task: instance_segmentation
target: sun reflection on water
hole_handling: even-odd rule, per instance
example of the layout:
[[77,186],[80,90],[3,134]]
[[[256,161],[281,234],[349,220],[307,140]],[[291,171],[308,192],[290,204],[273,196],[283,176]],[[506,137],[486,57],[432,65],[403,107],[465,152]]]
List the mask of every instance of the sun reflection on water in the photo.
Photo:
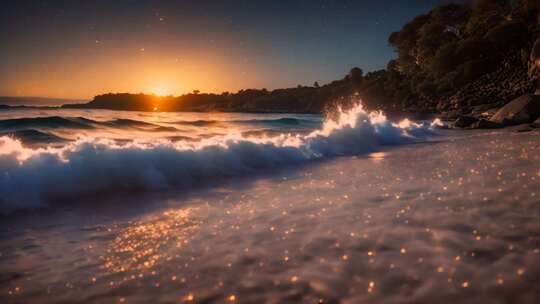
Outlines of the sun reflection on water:
[[154,217],[149,220],[130,222],[128,227],[118,233],[107,252],[106,256],[102,257],[104,261],[103,268],[109,273],[132,273],[136,272],[139,277],[152,272],[154,267],[161,262],[169,260],[175,256],[179,250],[186,246],[189,242],[188,237],[199,228],[200,222],[193,219],[192,215],[196,208],[185,208],[187,209],[171,210],[165,211],[159,216]]

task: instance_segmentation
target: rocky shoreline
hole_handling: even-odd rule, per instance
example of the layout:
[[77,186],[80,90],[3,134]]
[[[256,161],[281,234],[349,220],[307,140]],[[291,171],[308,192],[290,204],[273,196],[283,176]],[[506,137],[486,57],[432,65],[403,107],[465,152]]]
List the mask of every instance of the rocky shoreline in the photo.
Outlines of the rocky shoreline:
[[494,72],[484,75],[474,82],[465,86],[457,92],[439,101],[435,109],[441,119],[450,122],[450,127],[457,128],[475,129],[479,128],[490,129],[518,125],[527,125],[532,128],[540,128],[540,89],[538,85],[540,77],[540,37],[535,42],[528,57],[526,52],[521,52],[521,56],[515,53],[502,62],[499,68]]
[[493,108],[482,112],[460,115],[449,125],[456,128],[466,128],[475,129],[479,128],[486,129],[491,129],[524,124],[529,124],[530,127],[536,128],[540,127],[540,95],[526,94],[513,100],[499,109]]

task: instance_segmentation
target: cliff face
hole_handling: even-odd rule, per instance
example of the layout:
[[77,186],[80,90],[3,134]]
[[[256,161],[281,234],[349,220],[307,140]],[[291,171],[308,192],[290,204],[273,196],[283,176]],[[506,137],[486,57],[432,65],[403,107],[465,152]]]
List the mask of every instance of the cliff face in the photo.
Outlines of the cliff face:
[[501,107],[508,102],[524,94],[531,93],[535,90],[533,81],[527,75],[527,67],[521,60],[520,56],[515,53],[511,53],[499,63],[495,71],[484,75],[454,92],[438,100],[436,108],[437,112],[442,113],[445,118],[453,118],[461,114],[478,114],[475,112],[483,112],[487,110]]

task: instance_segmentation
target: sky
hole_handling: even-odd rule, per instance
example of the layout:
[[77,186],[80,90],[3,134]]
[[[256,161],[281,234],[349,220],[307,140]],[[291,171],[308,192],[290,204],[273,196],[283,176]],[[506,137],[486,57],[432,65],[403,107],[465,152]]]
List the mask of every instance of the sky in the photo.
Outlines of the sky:
[[398,30],[416,15],[426,12],[445,0],[403,0],[351,1],[293,0],[198,1],[88,0],[1,0],[0,5],[0,96],[35,96],[78,99],[90,99],[96,95],[109,92],[152,93],[163,95],[179,95],[195,90],[218,93],[249,88],[265,88],[270,89],[308,85],[318,81],[321,85],[343,77],[351,68],[356,66],[368,71],[384,68],[395,55],[387,40],[390,33]]

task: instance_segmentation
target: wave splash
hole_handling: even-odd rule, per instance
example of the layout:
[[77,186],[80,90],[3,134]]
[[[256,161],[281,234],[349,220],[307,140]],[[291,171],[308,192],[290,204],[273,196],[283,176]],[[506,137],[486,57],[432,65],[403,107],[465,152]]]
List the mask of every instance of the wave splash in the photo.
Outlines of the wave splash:
[[367,112],[359,105],[346,112],[340,111],[337,120],[326,120],[321,128],[306,135],[282,134],[276,137],[245,137],[235,130],[224,136],[208,138],[197,142],[157,140],[150,142],[135,141],[119,145],[112,140],[98,139],[78,140],[59,148],[51,147],[32,149],[23,146],[20,141],[6,136],[0,137],[0,212],[7,213],[18,209],[42,207],[54,199],[97,195],[101,193],[141,190],[152,191],[173,187],[180,188],[192,186],[206,180],[240,175],[266,168],[302,163],[327,157],[368,153],[378,150],[383,146],[411,143],[433,134],[432,125],[415,123],[406,119],[398,123],[392,123],[380,112]]

